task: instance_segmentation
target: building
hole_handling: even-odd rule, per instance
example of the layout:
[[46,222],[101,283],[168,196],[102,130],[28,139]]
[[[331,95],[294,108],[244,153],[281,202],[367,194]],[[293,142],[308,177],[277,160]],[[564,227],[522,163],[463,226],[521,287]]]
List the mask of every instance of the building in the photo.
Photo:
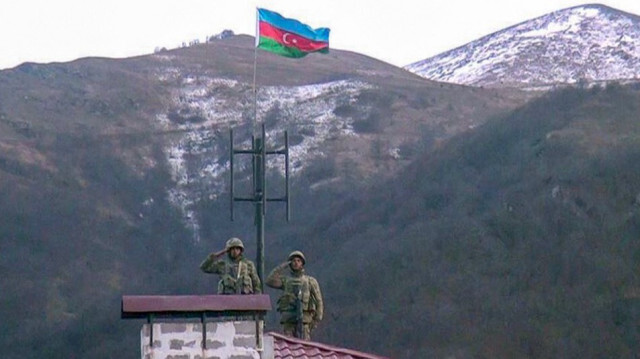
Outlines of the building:
[[140,332],[140,351],[142,359],[388,359],[383,357],[320,343],[289,337],[274,332],[264,333],[264,316],[271,307],[269,295],[205,295],[203,296],[123,296],[121,314],[123,319],[147,319]]

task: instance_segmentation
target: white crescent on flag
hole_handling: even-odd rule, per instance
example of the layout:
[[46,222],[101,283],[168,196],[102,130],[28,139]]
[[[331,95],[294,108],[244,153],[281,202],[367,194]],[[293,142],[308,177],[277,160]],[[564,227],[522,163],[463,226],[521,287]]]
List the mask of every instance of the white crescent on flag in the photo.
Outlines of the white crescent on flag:
[[283,36],[283,43],[285,44],[289,44],[291,43],[287,41],[287,36],[288,36],[292,35],[289,33],[285,33]]

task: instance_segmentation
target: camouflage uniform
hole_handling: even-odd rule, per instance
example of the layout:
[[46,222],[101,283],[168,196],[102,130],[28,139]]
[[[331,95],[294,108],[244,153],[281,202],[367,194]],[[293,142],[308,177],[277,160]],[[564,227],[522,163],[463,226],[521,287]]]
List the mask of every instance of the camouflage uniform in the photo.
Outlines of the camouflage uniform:
[[[266,284],[271,287],[278,289],[282,289],[284,292],[277,302],[277,309],[281,314],[280,322],[283,326],[283,331],[285,335],[301,338],[306,340],[310,340],[310,332],[323,317],[323,302],[321,292],[318,283],[316,279],[304,273],[304,269],[297,271],[293,270],[289,262],[285,262],[271,271],[266,280]],[[302,333],[298,333],[298,317],[297,306],[298,292],[301,296],[302,312]],[[301,252],[296,251],[290,255],[290,259],[295,256],[299,256],[304,261],[304,257]]]
[[[261,282],[258,276],[254,263],[241,255],[233,260],[229,254],[224,258],[218,258],[212,255],[208,256],[200,265],[201,270],[207,273],[217,274],[221,276],[218,286],[217,294],[257,294],[261,293]],[[227,250],[233,247],[238,247],[244,249],[241,241],[236,238],[232,238],[227,243]]]

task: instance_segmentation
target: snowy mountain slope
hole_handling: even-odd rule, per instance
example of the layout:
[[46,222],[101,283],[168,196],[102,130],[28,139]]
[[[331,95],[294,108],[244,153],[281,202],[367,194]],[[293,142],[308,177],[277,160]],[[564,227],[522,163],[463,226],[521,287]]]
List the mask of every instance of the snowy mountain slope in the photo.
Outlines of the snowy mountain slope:
[[[24,147],[25,153],[17,157],[58,156],[66,162],[70,157],[63,154],[79,146],[88,152],[76,151],[76,161],[93,171],[97,149],[109,161],[128,167],[137,178],[153,178],[163,190],[136,200],[135,220],[148,217],[167,199],[196,236],[205,206],[226,201],[229,184],[229,130],[233,129],[236,148],[249,148],[251,136],[255,134],[253,82],[254,39],[244,34],[151,55],[119,60],[95,58],[82,59],[66,64],[25,64],[0,73],[0,129],[5,139],[10,137],[12,152]],[[527,93],[501,90],[483,90],[434,82],[370,57],[347,51],[333,50],[330,54],[292,60],[264,52],[259,53],[257,61],[257,119],[266,125],[268,146],[282,148],[285,129],[289,135],[292,184],[315,191],[352,191],[357,186],[392,176],[421,153],[440,145],[450,137],[479,125],[490,117],[512,110],[533,96]],[[249,176],[248,158],[235,161],[236,177],[242,187]],[[275,181],[284,168],[281,157],[269,158],[269,174]],[[74,174],[83,187],[94,178],[83,176],[87,169],[57,171]],[[32,138],[48,138],[52,148],[33,148]],[[4,163],[13,163],[9,152],[0,155],[0,173]],[[56,167],[50,164],[33,170],[53,171]],[[65,162],[61,167],[75,167]]]
[[[266,124],[268,147],[277,149],[283,145],[283,131],[289,132],[291,174],[297,179],[313,166],[326,166],[329,170],[321,170],[307,179],[311,188],[317,189],[327,183],[339,186],[347,178],[359,178],[363,184],[372,176],[380,178],[391,175],[408,163],[420,152],[459,132],[476,126],[488,116],[526,100],[527,95],[510,93],[506,98],[501,92],[478,93],[473,89],[456,86],[446,86],[425,80],[406,71],[358,54],[336,51],[328,56],[311,56],[300,61],[292,61],[269,54],[262,54],[258,62],[257,121]],[[174,186],[167,191],[170,201],[180,209],[189,227],[198,233],[198,203],[216,200],[228,190],[229,166],[229,129],[234,128],[235,148],[250,148],[251,135],[257,133],[254,117],[254,98],[250,67],[252,40],[236,37],[183,50],[156,54],[149,58],[155,70],[149,76],[171,94],[154,115],[154,124],[161,132],[174,134],[165,141],[164,151]],[[284,172],[283,156],[268,157],[270,173]],[[248,163],[236,162],[236,179],[248,178],[250,168]]]
[[[172,99],[175,110],[157,115],[157,120],[164,130],[177,132],[182,134],[166,144],[165,151],[175,187],[168,190],[170,201],[180,207],[191,228],[198,229],[198,222],[192,208],[193,204],[205,197],[213,200],[228,189],[229,163],[227,141],[229,128],[235,127],[249,131],[252,126],[253,104],[251,84],[245,84],[226,79],[199,77],[197,82],[192,78],[186,77],[183,82],[183,86],[176,89]],[[372,85],[357,81],[343,80],[320,84],[301,86],[268,86],[258,90],[257,105],[258,122],[262,122],[277,111],[282,123],[269,127],[266,134],[269,148],[276,148],[282,145],[282,133],[286,128],[299,135],[290,145],[291,171],[293,175],[317,158],[327,156],[322,146],[329,138],[357,136],[353,128],[353,119],[337,117],[332,111],[342,103],[353,103],[362,90],[369,89]],[[267,166],[274,171],[284,172],[283,156],[271,156]],[[251,148],[251,142],[247,135],[239,136],[235,148]],[[248,176],[248,163],[241,163],[238,171]],[[239,101],[233,94],[247,94]]]
[[585,81],[590,82],[636,79],[640,77],[640,17],[613,9],[604,5],[590,4],[561,10],[527,21],[501,31],[483,37],[465,45],[433,57],[407,65],[406,69],[428,79],[475,86],[532,88],[549,86],[557,84],[572,84]]

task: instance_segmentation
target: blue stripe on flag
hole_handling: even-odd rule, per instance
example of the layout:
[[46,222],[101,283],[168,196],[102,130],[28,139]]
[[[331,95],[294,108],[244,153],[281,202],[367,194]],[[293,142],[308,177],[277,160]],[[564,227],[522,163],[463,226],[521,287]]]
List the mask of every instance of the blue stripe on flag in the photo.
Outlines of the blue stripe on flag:
[[294,33],[314,41],[329,42],[329,38],[330,28],[320,28],[314,29],[307,25],[302,23],[298,20],[285,18],[278,13],[269,10],[258,8],[258,16],[260,21],[264,21],[276,27],[286,31]]

